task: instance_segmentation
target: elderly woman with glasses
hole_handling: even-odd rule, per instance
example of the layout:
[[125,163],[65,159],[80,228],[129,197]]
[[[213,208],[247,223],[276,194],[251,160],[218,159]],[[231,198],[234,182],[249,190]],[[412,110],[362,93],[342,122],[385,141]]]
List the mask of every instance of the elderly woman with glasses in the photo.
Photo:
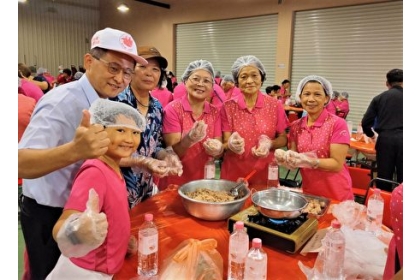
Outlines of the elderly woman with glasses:
[[163,135],[166,145],[171,146],[181,160],[183,167],[183,172],[182,176],[166,176],[167,184],[174,184],[181,185],[190,181],[204,178],[204,166],[210,157],[220,157],[223,152],[223,148],[221,140],[221,123],[218,109],[206,100],[213,93],[214,79],[214,70],[212,65],[209,61],[203,60],[197,60],[190,63],[187,67],[181,78],[187,90],[186,95],[169,103],[164,109]]
[[231,70],[235,83],[240,90],[240,93],[224,103],[221,113],[223,137],[225,152],[221,172],[221,178],[235,181],[240,177],[244,177],[251,171],[255,169],[257,172],[249,181],[249,185],[267,185],[268,167],[269,163],[274,160],[273,154],[275,149],[283,147],[287,145],[287,139],[285,130],[288,125],[288,120],[282,105],[280,101],[267,95],[262,93],[260,90],[266,77],[266,72],[263,65],[259,59],[251,55],[240,57],[234,62]]
[[276,150],[275,155],[278,163],[290,169],[301,167],[302,189],[304,193],[331,198],[339,201],[350,200],[354,199],[352,191],[352,181],[346,163],[346,156],[349,148],[350,138],[349,132],[345,120],[328,112],[326,106],[331,100],[333,93],[331,84],[327,79],[313,74],[302,79],[298,85],[295,97],[302,105],[303,109],[307,112],[307,116],[301,118],[293,122],[290,127],[289,140],[290,150],[286,152],[282,150]]
[[161,86],[165,77],[165,69],[168,64],[166,58],[162,56],[158,49],[152,46],[141,46],[136,50],[140,56],[147,60],[147,65],[136,64],[134,71],[130,76],[132,78],[131,82],[114,100],[127,104],[134,108],[146,118],[146,126],[142,133],[142,140],[135,153],[129,157],[123,158],[120,162],[120,166],[126,182],[129,204],[131,208],[150,197],[156,194],[159,190],[159,178],[163,177],[169,174],[177,174],[181,172],[182,168],[179,158],[175,155],[170,147],[166,148],[163,142],[162,132],[163,124],[163,109],[161,103],[151,95],[151,91],[157,87]]

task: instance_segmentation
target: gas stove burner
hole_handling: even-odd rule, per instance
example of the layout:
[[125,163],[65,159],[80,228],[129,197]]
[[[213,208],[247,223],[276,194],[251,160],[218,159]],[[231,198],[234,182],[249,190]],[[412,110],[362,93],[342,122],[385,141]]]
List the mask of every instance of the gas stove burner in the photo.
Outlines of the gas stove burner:
[[287,222],[287,220],[283,219],[274,219],[270,218],[268,219],[269,223],[272,223],[276,225],[280,225]]
[[248,220],[253,223],[287,234],[291,234],[292,233],[302,225],[307,219],[307,215],[306,213],[301,215],[296,218],[292,219],[274,219],[266,217],[260,213],[253,215],[252,214],[248,215]]

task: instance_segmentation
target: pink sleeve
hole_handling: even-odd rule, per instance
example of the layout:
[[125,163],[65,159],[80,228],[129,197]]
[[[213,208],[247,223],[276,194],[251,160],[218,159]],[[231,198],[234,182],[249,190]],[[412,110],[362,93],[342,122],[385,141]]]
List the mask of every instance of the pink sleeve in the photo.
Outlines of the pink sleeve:
[[289,127],[290,124],[285,111],[283,107],[283,105],[280,100],[277,103],[277,112],[278,118],[276,130],[277,133],[281,133],[284,132],[287,127]]
[[326,107],[327,111],[335,115],[336,115],[336,108],[334,102],[330,101],[327,105]]
[[87,167],[82,167],[76,177],[72,186],[71,192],[64,208],[69,209],[76,210],[82,212],[86,211],[86,204],[88,200],[89,196],[89,189],[94,188],[97,193],[99,197],[99,209],[102,209],[103,203],[104,189],[99,186],[105,185],[103,184],[105,177],[101,170],[95,166],[89,166]]
[[164,107],[163,124],[163,128],[162,132],[165,133],[175,133],[179,132],[182,133],[181,129],[181,125],[179,119],[179,118],[174,108],[173,103],[171,103]]
[[338,118],[336,122],[334,124],[333,131],[331,139],[331,144],[350,144],[350,137],[346,121],[342,118]]

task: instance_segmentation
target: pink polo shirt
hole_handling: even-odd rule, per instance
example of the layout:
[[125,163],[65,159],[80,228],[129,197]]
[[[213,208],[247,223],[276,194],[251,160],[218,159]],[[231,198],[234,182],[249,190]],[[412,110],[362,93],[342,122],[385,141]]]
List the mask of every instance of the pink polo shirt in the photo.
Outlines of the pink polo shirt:
[[269,155],[265,158],[258,158],[252,155],[251,148],[257,145],[259,136],[263,134],[268,136],[271,139],[276,139],[276,133],[282,133],[288,126],[288,120],[286,114],[280,101],[260,92],[259,91],[256,104],[252,110],[248,110],[245,103],[244,96],[240,94],[225,102],[221,110],[222,128],[222,132],[238,132],[240,136],[245,139],[245,151],[242,155],[238,155],[229,150],[225,151],[221,172],[221,178],[224,179],[235,181],[240,177],[244,177],[254,169],[258,171],[249,181],[250,184],[267,184],[268,170],[268,164],[274,159],[274,150],[270,150]]
[[335,102],[331,100],[327,105],[325,108],[328,109],[326,110],[332,114],[336,115],[336,109]]
[[221,137],[221,123],[219,110],[214,106],[205,101],[203,114],[198,119],[194,119],[191,108],[187,96],[185,96],[180,99],[175,100],[167,105],[164,109],[163,128],[163,133],[181,133],[181,137],[184,137],[191,129],[195,121],[202,120],[208,125],[206,138],[195,144],[188,149],[185,155],[181,159],[183,166],[183,172],[182,176],[168,176],[167,179],[166,184],[174,184],[181,185],[187,182],[204,178],[204,166],[210,156],[205,151],[203,144],[207,138]]
[[176,100],[181,98],[185,96],[186,96],[187,92],[186,85],[184,83],[180,83],[174,88],[173,95],[173,100]]
[[171,91],[169,91],[166,87],[164,88],[155,88],[155,89],[151,91],[151,95],[157,99],[158,99],[162,106],[163,109],[168,103],[170,103],[173,99],[173,95]]
[[[330,144],[344,144],[349,145],[350,141],[350,137],[345,120],[329,113],[325,108],[312,127],[307,127],[307,116],[301,118],[300,120],[293,122],[290,128],[289,141],[296,142],[297,152],[301,153],[315,151],[318,158],[330,158]],[[352,191],[352,181],[346,164],[344,161],[342,170],[339,172],[324,171],[319,169],[314,169],[304,168],[300,169],[302,180],[302,189],[304,193],[325,197],[341,201],[354,199]]]
[[35,99],[36,103],[44,94],[43,91],[38,86],[33,83],[23,79],[21,79],[21,87],[23,90],[25,95],[34,99]]
[[215,84],[214,84],[212,96],[211,103],[213,105],[220,109],[223,105],[223,104],[226,100],[226,96],[224,91],[223,90],[219,85]]
[[337,115],[341,117],[347,116],[347,115],[349,112],[349,104],[348,100],[343,100],[337,104],[337,108],[341,111],[337,112]]

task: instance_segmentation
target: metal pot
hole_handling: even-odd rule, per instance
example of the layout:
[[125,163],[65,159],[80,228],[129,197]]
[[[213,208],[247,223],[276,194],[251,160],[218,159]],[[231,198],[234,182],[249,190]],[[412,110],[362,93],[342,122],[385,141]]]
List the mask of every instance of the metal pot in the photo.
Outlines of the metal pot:
[[263,215],[269,218],[278,219],[290,219],[295,218],[302,214],[303,209],[307,206],[308,202],[306,198],[302,195],[291,191],[278,189],[269,189],[267,190],[259,191],[253,194],[252,195],[252,201],[256,209]]
[[238,188],[239,196],[234,200],[226,202],[210,202],[195,200],[187,196],[185,193],[194,191],[201,188],[206,188],[218,191],[224,191],[229,192],[237,183],[232,181],[224,180],[207,180],[203,179],[201,180],[191,181],[181,186],[178,190],[179,195],[186,210],[190,215],[204,220],[213,221],[225,220],[239,212],[252,192],[246,187]]

